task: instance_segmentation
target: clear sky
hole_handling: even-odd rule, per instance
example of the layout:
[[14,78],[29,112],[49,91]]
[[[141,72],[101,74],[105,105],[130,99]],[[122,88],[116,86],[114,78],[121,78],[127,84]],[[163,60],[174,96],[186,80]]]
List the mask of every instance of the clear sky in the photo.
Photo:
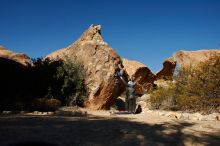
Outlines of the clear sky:
[[148,66],[153,72],[157,72],[162,68],[162,64],[165,59],[171,56],[175,52],[179,50],[215,49],[220,47],[220,0],[0,0],[0,44],[13,51],[18,52],[23,52],[32,58],[41,57],[58,49],[66,47],[76,41],[87,28],[92,24],[102,24],[102,35],[104,39],[110,46],[116,50],[121,57],[127,58],[133,60],[137,60]]

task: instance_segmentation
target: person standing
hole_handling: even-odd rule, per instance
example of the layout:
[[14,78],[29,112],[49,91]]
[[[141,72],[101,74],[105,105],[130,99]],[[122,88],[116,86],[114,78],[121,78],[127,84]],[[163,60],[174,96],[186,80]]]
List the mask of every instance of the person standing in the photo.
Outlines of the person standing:
[[126,111],[127,111],[134,114],[135,112],[136,106],[136,102],[135,89],[135,85],[137,81],[137,79],[135,82],[134,77],[129,78],[129,81],[127,82],[124,80],[122,76],[120,76],[120,78],[122,81],[126,86],[126,92],[125,107]]

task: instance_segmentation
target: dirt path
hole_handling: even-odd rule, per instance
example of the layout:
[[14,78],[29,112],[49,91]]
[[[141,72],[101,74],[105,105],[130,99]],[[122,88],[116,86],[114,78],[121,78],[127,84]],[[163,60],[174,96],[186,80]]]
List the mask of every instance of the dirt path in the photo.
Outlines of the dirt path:
[[73,117],[65,116],[44,116],[24,115],[0,116],[0,146],[39,146],[43,145],[48,146],[122,146],[176,146],[188,145],[190,146],[199,145],[216,146],[220,145],[220,121],[183,121],[162,117],[155,114],[147,113],[132,115],[113,115],[108,112],[110,111],[95,111],[87,110],[87,116],[77,116]]

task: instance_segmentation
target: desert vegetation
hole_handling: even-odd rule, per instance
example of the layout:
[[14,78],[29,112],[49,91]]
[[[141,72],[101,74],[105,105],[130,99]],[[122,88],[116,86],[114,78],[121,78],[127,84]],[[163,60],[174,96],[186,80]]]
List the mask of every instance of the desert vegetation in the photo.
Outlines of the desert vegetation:
[[172,82],[169,82],[169,86],[163,87],[158,87],[156,90],[152,91],[151,97],[150,102],[151,100],[151,107],[154,109],[176,110],[191,111],[195,112],[196,111],[202,111],[206,113],[214,112],[219,110],[220,106],[220,60],[219,53],[211,57],[208,61],[200,63],[196,66],[183,67],[178,69],[177,70]]
[[75,63],[69,60],[69,59],[53,61],[48,59],[37,58],[39,59],[32,59],[32,64],[26,67],[20,66],[13,62],[9,62],[5,61],[5,67],[4,72],[1,72],[1,88],[3,92],[0,93],[0,110],[29,110],[52,111],[63,105],[76,105],[83,106],[83,102],[86,97],[86,88],[84,84],[85,71],[80,63]]

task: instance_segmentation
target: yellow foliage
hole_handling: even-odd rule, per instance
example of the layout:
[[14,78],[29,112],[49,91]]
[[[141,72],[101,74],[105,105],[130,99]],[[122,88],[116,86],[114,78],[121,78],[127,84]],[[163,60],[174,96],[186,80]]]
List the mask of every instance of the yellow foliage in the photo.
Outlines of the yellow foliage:
[[37,98],[39,99],[34,99],[32,102],[32,110],[45,111],[54,111],[60,107],[61,106],[61,102],[59,100],[55,99],[41,98]]
[[211,57],[208,61],[200,63],[198,66],[194,67],[180,68],[177,73],[174,79],[175,83],[169,88],[159,88],[152,93],[151,99],[151,103],[153,108],[168,109],[188,110],[197,111],[211,111],[218,110],[220,106],[220,55],[216,53],[216,55]]

